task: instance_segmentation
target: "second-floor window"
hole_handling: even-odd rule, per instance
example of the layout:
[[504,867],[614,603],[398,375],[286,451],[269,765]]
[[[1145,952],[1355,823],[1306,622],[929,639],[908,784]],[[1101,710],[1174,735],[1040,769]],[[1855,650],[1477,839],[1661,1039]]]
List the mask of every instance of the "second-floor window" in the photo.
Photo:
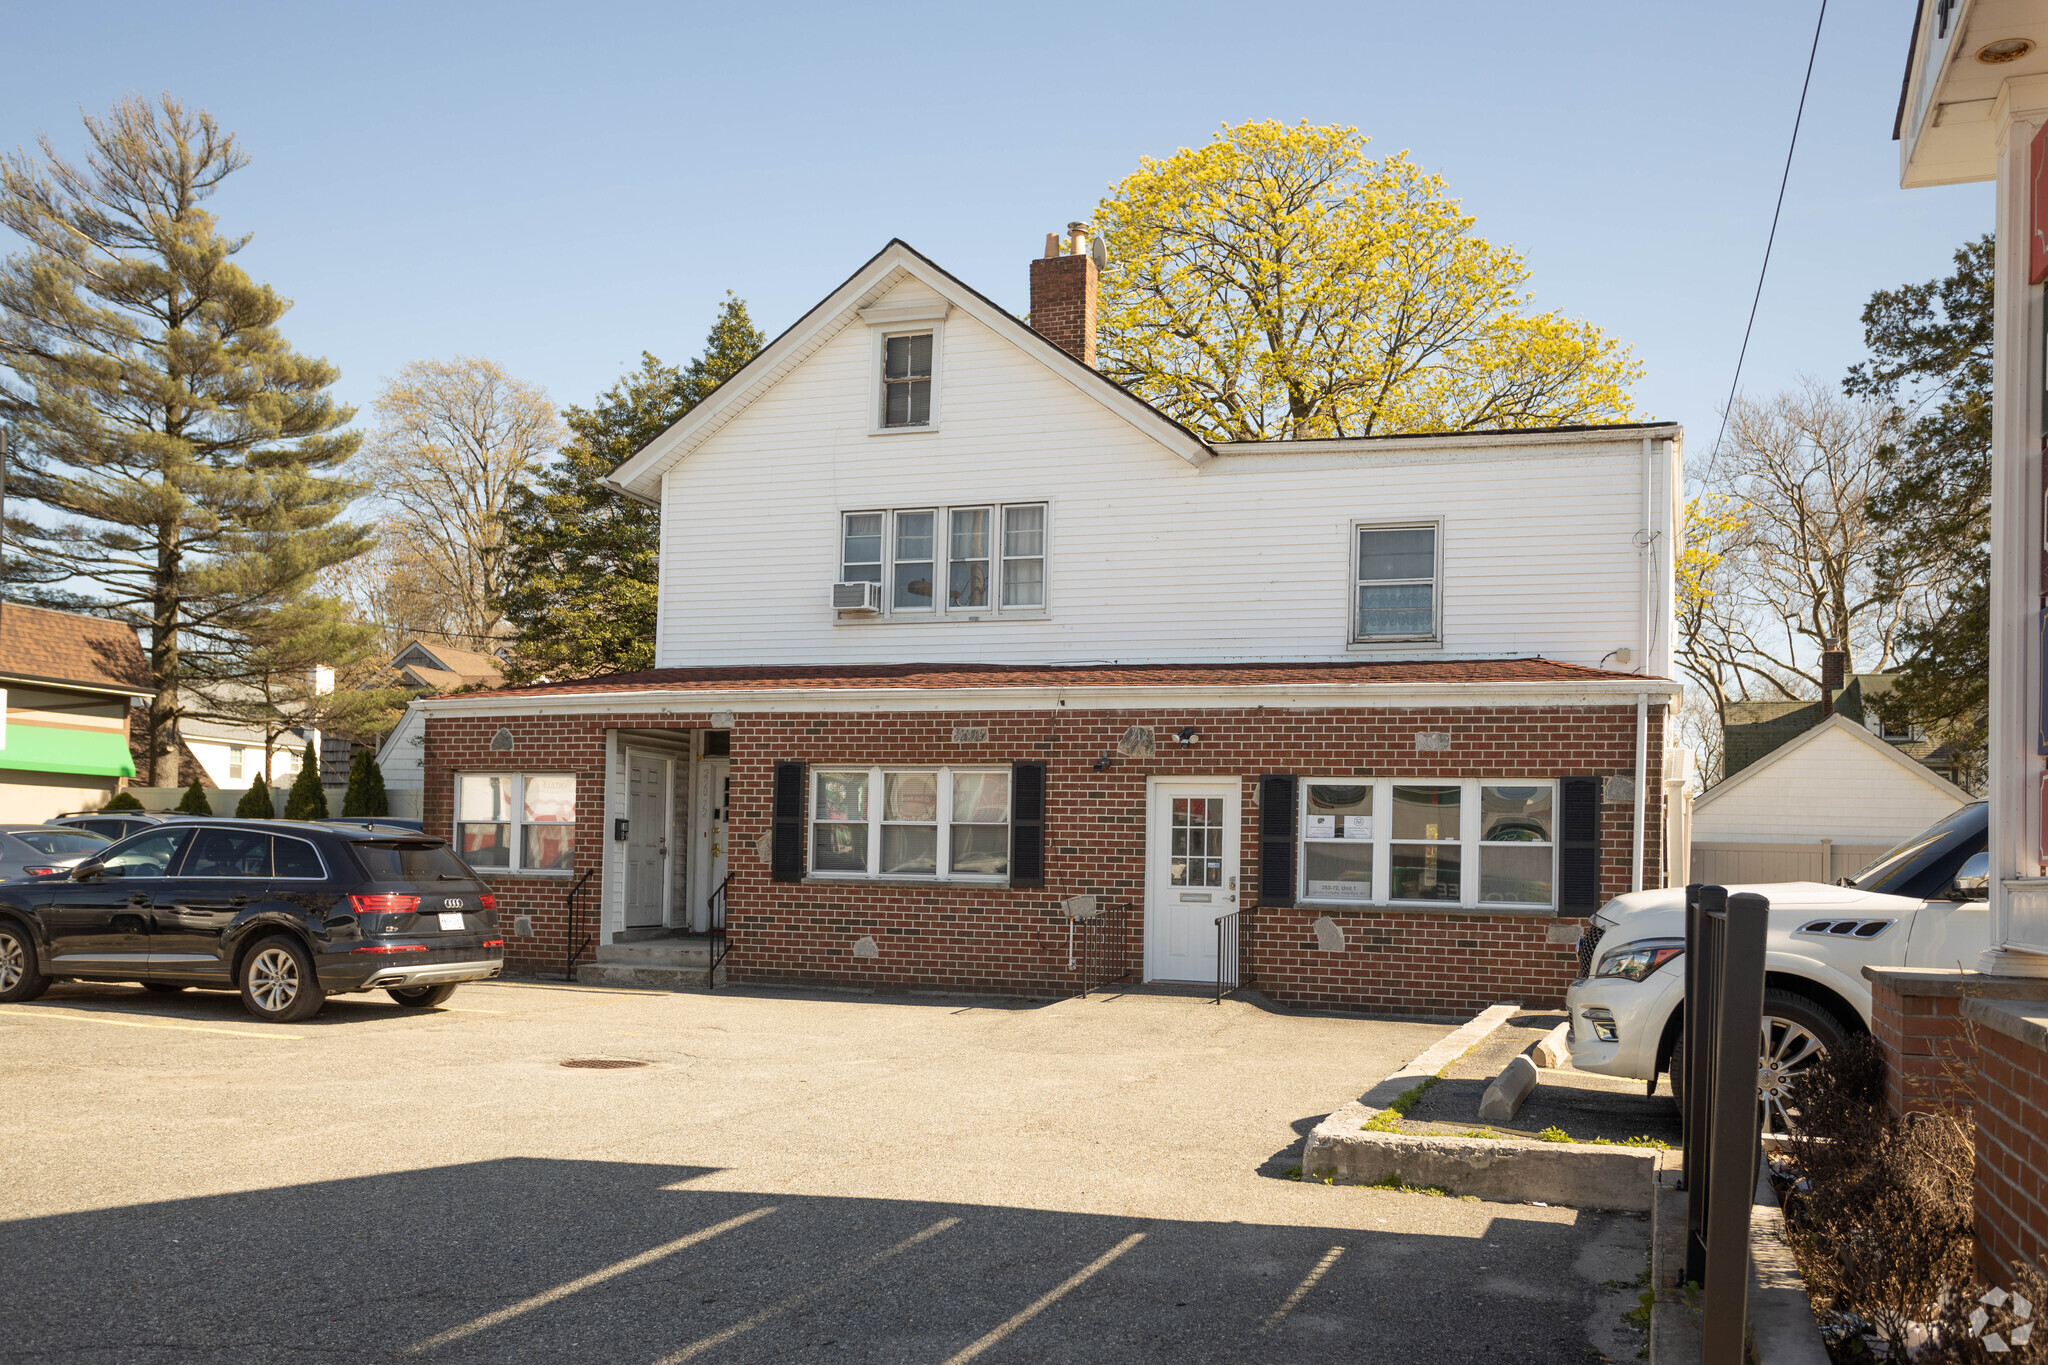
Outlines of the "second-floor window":
[[931,420],[933,333],[887,336],[883,343],[883,427],[927,426]]
[[1382,525],[1360,524],[1356,526],[1353,640],[1366,643],[1429,640],[1438,636],[1439,528],[1435,523],[1413,525]]
[[1004,611],[1042,611],[1045,605],[1046,511],[1045,504],[1006,504],[843,513],[840,581],[880,584],[885,613],[892,615],[976,615]]

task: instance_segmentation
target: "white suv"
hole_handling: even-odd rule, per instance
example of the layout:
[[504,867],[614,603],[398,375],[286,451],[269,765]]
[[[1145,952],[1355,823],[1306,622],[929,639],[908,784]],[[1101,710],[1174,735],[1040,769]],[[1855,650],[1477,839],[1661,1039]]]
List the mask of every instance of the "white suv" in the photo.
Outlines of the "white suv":
[[[1835,886],[1806,882],[1727,888],[1760,894],[1770,899],[1764,1027],[1759,1060],[1759,1095],[1768,1132],[1783,1132],[1787,1080],[1831,1046],[1870,1026],[1870,989],[1860,970],[1866,966],[1973,967],[1988,942],[1987,806],[1980,802],[1964,808]],[[1567,990],[1572,1065],[1579,1070],[1644,1080],[1654,1092],[1657,1075],[1668,1070],[1682,1106],[1685,890],[1673,888],[1620,895],[1595,913],[1579,942],[1580,976]]]

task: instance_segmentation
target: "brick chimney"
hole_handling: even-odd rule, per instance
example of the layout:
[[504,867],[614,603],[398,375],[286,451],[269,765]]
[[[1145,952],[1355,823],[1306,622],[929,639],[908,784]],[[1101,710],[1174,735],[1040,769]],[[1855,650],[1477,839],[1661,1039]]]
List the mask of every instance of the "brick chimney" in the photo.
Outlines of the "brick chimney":
[[1822,650],[1821,657],[1821,709],[1824,718],[1834,714],[1834,694],[1845,685],[1848,656],[1847,651],[1837,648]]
[[1097,313],[1098,266],[1090,254],[1087,223],[1069,223],[1067,237],[1063,243],[1057,234],[1047,234],[1045,256],[1030,263],[1030,321],[1034,330],[1092,368],[1095,363],[1095,337]]

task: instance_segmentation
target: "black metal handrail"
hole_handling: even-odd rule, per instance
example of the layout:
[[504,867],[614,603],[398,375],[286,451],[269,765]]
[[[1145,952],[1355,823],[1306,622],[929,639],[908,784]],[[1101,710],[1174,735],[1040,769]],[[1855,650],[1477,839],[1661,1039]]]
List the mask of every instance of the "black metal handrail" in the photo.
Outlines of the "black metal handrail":
[[1687,1196],[1686,1279],[1704,1289],[1701,1365],[1739,1365],[1745,1359],[1749,1276],[1749,1222],[1761,1151],[1755,1058],[1762,1025],[1769,901],[1750,892],[1731,896],[1722,886],[1693,884],[1687,888],[1685,972],[1686,1030],[1683,1180]]
[[1070,950],[1069,969],[1079,972],[1078,996],[1085,998],[1092,990],[1129,979],[1132,974],[1129,946],[1129,922],[1133,904],[1127,902],[1105,907],[1084,915],[1070,915]]
[[1252,978],[1242,973],[1241,938],[1243,920],[1249,911],[1241,909],[1215,919],[1217,938],[1216,961],[1216,988],[1213,1003],[1219,1003],[1225,994],[1238,990]]
[[728,941],[726,924],[728,903],[726,893],[732,876],[729,872],[721,881],[707,900],[707,933],[709,952],[709,966],[707,972],[707,989],[715,989],[715,973],[726,956]]
[[574,942],[578,921],[582,913],[583,893],[597,869],[588,869],[572,886],[565,897],[566,920],[565,943],[568,952],[565,958],[565,981],[575,981],[575,965],[595,937],[594,932],[586,937],[580,945]]

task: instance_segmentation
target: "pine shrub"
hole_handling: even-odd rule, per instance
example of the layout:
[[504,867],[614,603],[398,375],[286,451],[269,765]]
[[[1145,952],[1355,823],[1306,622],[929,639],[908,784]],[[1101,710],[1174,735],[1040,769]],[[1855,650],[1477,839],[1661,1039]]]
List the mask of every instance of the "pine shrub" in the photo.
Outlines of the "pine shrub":
[[366,749],[357,753],[351,765],[349,780],[343,799],[341,814],[347,817],[381,817],[390,815],[388,797],[380,767],[371,752]]
[[324,820],[330,815],[320,779],[319,764],[313,744],[308,741],[301,768],[288,793],[284,815],[286,819],[304,821]]
[[213,814],[211,805],[200,780],[195,777],[175,809],[180,813],[204,816]]
[[106,811],[143,810],[143,805],[132,793],[124,789],[116,793],[101,809]]
[[248,819],[274,819],[276,814],[269,786],[260,770],[255,775],[250,787],[239,800],[234,813],[237,818]]

